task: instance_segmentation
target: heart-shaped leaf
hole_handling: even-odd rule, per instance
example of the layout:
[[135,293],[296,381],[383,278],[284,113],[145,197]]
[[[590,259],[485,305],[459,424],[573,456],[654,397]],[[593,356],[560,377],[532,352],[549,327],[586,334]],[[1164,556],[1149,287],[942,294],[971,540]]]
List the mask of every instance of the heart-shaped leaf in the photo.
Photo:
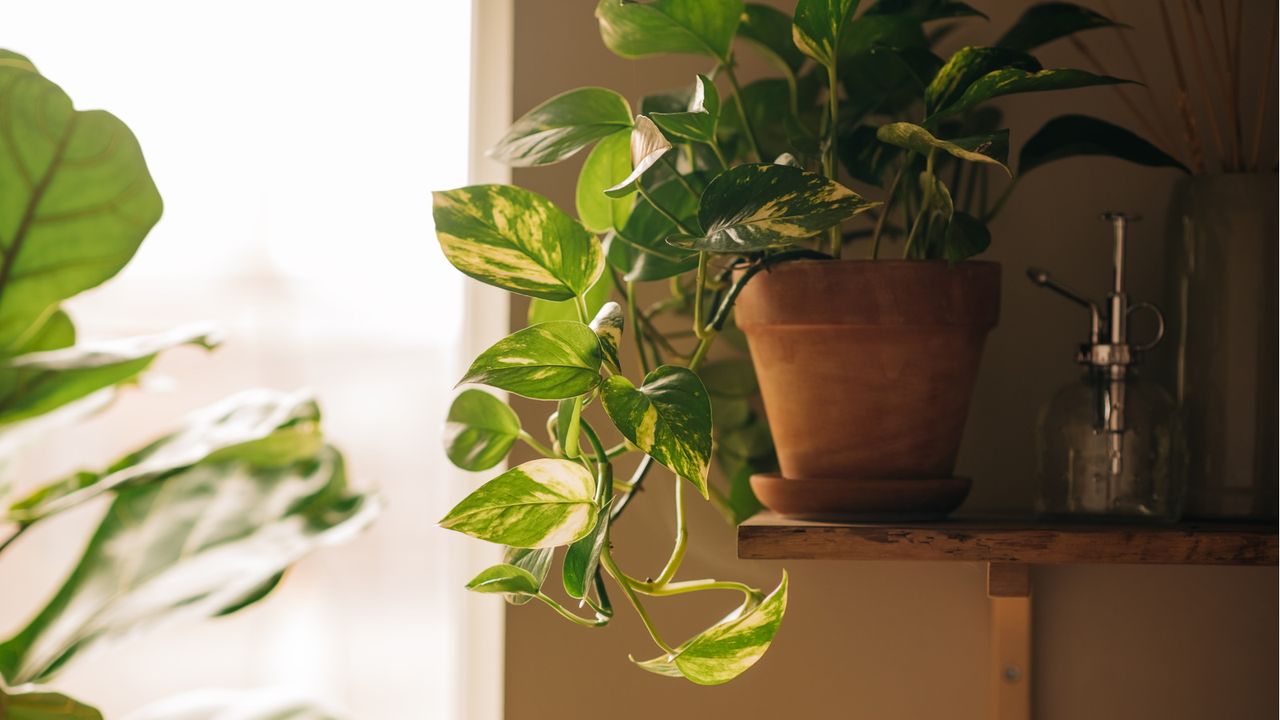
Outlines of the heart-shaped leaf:
[[519,436],[521,426],[517,415],[505,402],[482,390],[468,389],[459,394],[452,403],[447,416],[444,438],[447,456],[454,465],[467,471],[481,471],[495,466],[505,458]]
[[569,91],[552,98],[535,107],[517,120],[502,139],[488,152],[491,157],[515,167],[541,166],[558,162],[571,156],[589,144],[631,126],[631,109],[625,98],[611,90],[595,87],[587,87]]
[[1096,118],[1080,115],[1065,115],[1051,120],[1024,144],[1019,157],[1018,172],[1023,175],[1042,165],[1065,158],[1083,156],[1107,156],[1146,166],[1178,168],[1184,172],[1190,172],[1184,165],[1157,147],[1128,130]]
[[932,115],[958,101],[973,83],[993,71],[1006,68],[1014,68],[1035,72],[1042,69],[1041,63],[1032,56],[1014,49],[995,47],[969,46],[956,51],[939,70],[925,89],[926,114]]
[[636,663],[641,667],[657,674],[685,678],[699,685],[719,685],[734,679],[755,664],[766,652],[781,623],[787,604],[788,578],[785,570],[780,585],[757,605],[747,603],[715,625],[681,645],[675,652],[648,661]]
[[37,689],[20,692],[8,692],[0,683],[0,717],[9,720],[103,720],[102,714],[97,710],[60,693],[46,692]]
[[574,397],[591,391],[598,383],[602,354],[597,336],[591,328],[581,322],[553,321],[525,328],[501,340],[477,357],[459,384],[468,382],[485,384],[534,399],[558,399]]
[[121,121],[103,110],[75,111],[69,97],[56,85],[38,74],[30,64],[18,56],[0,65],[0,122],[6,142],[0,142],[0,184],[6,197],[0,207],[0,348],[8,348],[57,304],[116,275],[131,258],[162,212],[162,203],[135,137]]
[[611,198],[603,193],[606,189],[617,185],[625,180],[632,170],[630,151],[631,133],[629,129],[612,134],[600,141],[587,157],[579,174],[575,196],[577,212],[582,223],[588,230],[600,233],[624,227],[632,211],[633,199],[629,197]]
[[[530,301],[527,319],[529,325],[555,321],[580,321],[580,315],[575,301],[552,301],[535,298]],[[588,314],[594,315],[610,298],[614,289],[612,273],[602,272],[598,279],[587,291],[583,297]]]
[[804,53],[826,67],[834,67],[837,61],[843,30],[851,18],[858,4],[858,0],[797,0],[793,28],[793,39],[796,46]]
[[540,591],[540,584],[534,576],[526,570],[510,564],[499,564],[483,571],[465,585],[467,589],[479,593],[500,593],[530,596],[535,595]]
[[[504,552],[503,560],[505,564],[512,565],[527,572],[534,578],[536,586],[539,590],[549,573],[550,566],[555,551],[555,547],[537,548],[516,548],[508,547]],[[510,604],[519,606],[527,603],[533,599],[532,595],[526,594],[509,593],[504,596],[505,600]]]
[[624,326],[624,316],[621,306],[615,302],[608,302],[600,310],[592,321],[589,326],[596,334],[599,339],[603,360],[614,373],[621,373],[619,357],[618,353]]
[[458,270],[477,280],[516,293],[554,301],[567,300],[584,293],[595,282],[603,268],[602,251],[598,239],[543,196],[521,188],[505,185],[477,185],[433,193],[433,213],[437,236],[445,256]]
[[665,365],[650,372],[638,389],[625,377],[614,375],[606,379],[603,385],[602,398],[605,410],[622,435],[637,447],[694,485],[705,498],[708,494],[706,480],[711,451],[711,410],[708,394],[697,374],[684,368]]
[[997,42],[998,46],[1028,51],[1057,39],[1085,30],[1106,27],[1128,27],[1087,8],[1069,2],[1043,2],[1028,7],[1014,24]]
[[[667,216],[655,208],[648,200],[640,198],[627,224],[610,242],[607,257],[610,264],[624,274],[624,279],[631,282],[650,281],[665,279],[695,269],[697,262],[697,254],[673,247],[665,242],[667,238],[678,233],[677,228]],[[688,226],[697,226],[698,195],[690,192],[676,178],[660,184],[647,192],[653,200]],[[690,175],[685,178],[695,191],[705,186],[701,175]]]
[[1015,68],[1006,68],[988,73],[973,83],[957,101],[937,111],[927,119],[932,122],[944,117],[964,112],[983,102],[998,97],[1012,94],[1081,88],[1086,87],[1129,83],[1133,81],[1108,76],[1096,75],[1085,71],[1072,69],[1049,69],[1032,72]]
[[597,570],[600,555],[607,537],[610,517],[610,506],[607,502],[597,513],[596,525],[590,533],[569,546],[564,559],[562,574],[563,585],[567,594],[576,599],[583,599],[586,595]]
[[604,191],[605,195],[611,198],[620,198],[629,195],[635,191],[642,175],[655,165],[673,147],[652,120],[642,115],[637,117],[630,138],[630,155],[633,169],[629,175],[620,182]]
[[732,168],[716,177],[702,194],[699,209],[699,219],[706,235],[696,238],[669,238],[667,242],[682,247],[717,252],[751,252],[789,245],[813,236],[879,204],[869,202],[846,187],[819,175],[788,166],[773,164],[746,164]]
[[267,390],[253,390],[237,394],[191,414],[182,429],[159,439],[98,472],[82,471],[38,488],[8,508],[7,519],[19,523],[30,523],[82,504],[104,493],[128,485],[138,485],[158,481],[175,471],[189,468],[198,463],[236,457],[251,462],[276,465],[315,455],[322,448],[322,435],[319,428],[320,412],[311,395],[305,392],[289,393]]
[[205,325],[184,327],[162,334],[90,343],[22,355],[10,359],[0,370],[0,426],[39,416],[105,388],[132,380],[148,368],[161,351],[188,344],[209,349],[216,347],[218,340],[216,333]]
[[602,38],[608,48],[622,57],[633,58],[670,53],[706,55],[728,63],[731,54],[731,45],[743,12],[743,0],[652,0],[645,2],[630,0],[600,0],[596,12]]
[[984,223],[964,212],[956,211],[953,215],[947,230],[942,256],[950,263],[957,263],[984,252],[989,247],[991,240],[990,231]]
[[330,447],[313,456],[286,465],[259,465],[228,453],[166,475],[154,482],[117,487],[114,500],[77,565],[50,603],[20,632],[0,646],[0,675],[15,684],[43,680],[79,651],[100,640],[129,633],[145,623],[175,612],[210,616],[244,604],[247,597],[260,595],[262,585],[314,548],[345,539],[372,519],[377,503],[348,489],[341,455]]
[[705,143],[715,142],[720,113],[720,98],[714,83],[704,75],[697,75],[694,91],[686,111],[670,113],[656,112],[649,116],[660,129],[667,134],[690,141]]
[[737,36],[754,44],[781,67],[795,74],[805,62],[805,55],[796,47],[792,37],[792,18],[780,10],[768,5],[747,2]]
[[591,473],[578,463],[561,459],[537,459],[509,470],[483,485],[453,508],[439,523],[443,527],[491,542],[522,548],[541,548],[567,545],[587,535],[595,525],[598,508],[594,501],[595,481]]
[[1007,155],[1007,130],[1003,135],[1003,141],[998,137],[991,137],[985,141],[969,139],[962,140],[976,149],[970,149],[956,142],[938,139],[923,127],[908,122],[896,122],[881,126],[877,131],[876,135],[879,140],[888,144],[917,152],[927,157],[935,150],[940,150],[962,160],[988,164],[999,167],[1011,175],[1011,171],[999,160],[983,151],[999,150],[998,146],[1002,144]]

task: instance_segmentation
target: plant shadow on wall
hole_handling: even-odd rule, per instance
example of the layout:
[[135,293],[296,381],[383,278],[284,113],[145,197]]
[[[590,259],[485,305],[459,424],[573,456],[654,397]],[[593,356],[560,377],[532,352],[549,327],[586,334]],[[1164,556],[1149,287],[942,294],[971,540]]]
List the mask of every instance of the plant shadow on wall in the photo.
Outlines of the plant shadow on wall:
[[[1120,79],[1073,69],[1046,69],[1028,52],[1051,40],[1115,23],[1089,10],[1062,2],[1033,6],[991,47],[965,47],[944,61],[932,49],[953,25],[934,22],[982,14],[964,3],[935,0],[880,0],[855,17],[856,2],[799,0],[793,18],[771,7],[732,0],[601,1],[595,10],[604,44],[625,58],[675,53],[702,57],[706,68],[686,89],[642,98],[637,116],[626,98],[606,88],[581,88],[553,97],[520,117],[490,154],[518,168],[555,164],[594,144],[578,177],[576,220],[536,193],[509,185],[479,185],[434,193],[434,217],[442,252],[460,271],[484,283],[534,298],[527,326],[480,354],[463,379],[554,404],[540,441],[503,401],[471,388],[459,394],[448,416],[447,449],[452,462],[471,472],[494,468],[519,441],[544,456],[496,476],[463,500],[440,523],[444,527],[507,546],[505,562],[480,572],[466,587],[522,604],[536,600],[577,625],[604,627],[613,615],[607,578],[641,618],[660,654],[637,665],[652,672],[708,685],[728,682],[757,662],[771,643],[787,606],[787,577],[771,592],[717,579],[676,581],[687,543],[684,509],[686,484],[737,522],[760,510],[748,478],[777,468],[770,429],[750,401],[759,388],[747,360],[705,361],[720,336],[739,351],[746,346],[731,311],[756,277],[772,279],[791,267],[831,268],[866,263],[872,276],[903,263],[835,262],[858,242],[861,256],[874,261],[893,247],[904,260],[931,261],[940,275],[957,271],[991,242],[987,224],[1006,202],[1019,176],[1064,157],[1105,154],[1152,166],[1182,167],[1175,159],[1123,128],[1095,118],[1069,114],[1052,120],[1024,144],[1015,177],[1008,166],[1009,133],[987,101],[1006,95],[1126,83]],[[609,535],[657,463],[673,473],[677,531],[670,559],[651,579],[641,580],[618,567]],[[650,621],[644,599],[706,591],[738,593],[744,601],[729,615],[683,643],[669,642]],[[735,38],[766,56],[781,74],[743,86],[735,75]],[[557,548],[562,548],[562,585],[579,609],[567,607],[543,590]],[[599,403],[621,437],[615,443],[584,418],[583,409]],[[661,282],[671,296],[645,308],[636,302],[638,284]],[[656,320],[663,315],[685,316],[689,331],[660,332]],[[614,477],[614,463],[635,453],[642,457],[630,478]],[[637,383],[623,374],[619,355],[633,353],[643,376]],[[841,171],[884,198],[871,201],[841,183]],[[725,488],[707,482],[713,455],[730,481]],[[1013,177],[998,197],[988,189],[992,172]],[[856,295],[828,298],[828,306],[866,301]],[[789,372],[803,374],[812,358],[798,357]],[[777,455],[786,473],[789,450],[780,444]],[[766,387],[764,400],[771,418],[777,414]]]
[[[239,394],[193,414],[183,427],[127,454],[107,466],[36,485],[0,474],[0,554],[21,550],[21,535],[50,517],[98,499],[110,503],[71,573],[30,623],[0,645],[0,719],[102,718],[94,708],[42,687],[89,648],[173,615],[223,617],[263,600],[280,582],[289,566],[313,549],[344,540],[369,523],[378,508],[374,498],[349,488],[342,456],[323,436],[318,406],[307,394],[257,390]],[[162,204],[135,137],[121,121],[105,111],[76,111],[67,95],[21,55],[0,50],[0,365],[0,449],[5,459],[50,431],[105,409],[121,389],[135,384],[161,352],[180,345],[215,346],[209,330],[186,328],[153,336],[83,343],[60,303],[113,277],[126,265],[161,214]],[[212,717],[232,710],[235,700],[205,697],[189,703],[180,699],[140,713],[134,718]],[[296,704],[262,703],[242,717],[331,717],[323,711]]]

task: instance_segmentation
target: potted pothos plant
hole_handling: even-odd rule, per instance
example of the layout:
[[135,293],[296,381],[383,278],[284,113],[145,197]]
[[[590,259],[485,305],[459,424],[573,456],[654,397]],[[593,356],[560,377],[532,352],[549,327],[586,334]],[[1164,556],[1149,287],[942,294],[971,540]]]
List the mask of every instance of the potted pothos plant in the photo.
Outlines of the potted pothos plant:
[[[349,487],[341,453],[326,441],[317,404],[306,392],[246,391],[192,414],[184,427],[133,450],[103,468],[90,468],[43,482],[14,477],[10,461],[58,427],[106,409],[121,389],[137,383],[161,352],[184,344],[212,348],[217,341],[208,328],[189,327],[149,336],[102,341],[82,340],[62,303],[120,273],[161,215],[162,203],[136,138],[125,124],[105,110],[77,110],[66,93],[21,55],[0,49],[0,183],[0,559],[21,551],[26,532],[61,514],[104,499],[110,502],[72,569],[50,599],[12,637],[0,638],[0,718],[102,720],[95,707],[49,688],[61,670],[81,660],[92,649],[174,615],[221,616],[237,612],[269,596],[293,563],[314,549],[346,539],[369,522],[377,511],[376,499]],[[280,705],[261,715],[234,699],[205,695],[190,701],[178,697],[141,717],[208,717],[232,711],[239,717],[280,717]]]
[[[686,484],[737,519],[757,509],[747,478],[766,505],[785,513],[815,515],[946,513],[964,499],[968,482],[951,476],[985,335],[997,320],[1000,267],[971,260],[991,242],[987,226],[1021,175],[1053,159],[1102,153],[1156,166],[1177,162],[1128,131],[1096,118],[1069,115],[1053,120],[1024,144],[1016,177],[1008,166],[1009,133],[986,101],[1010,94],[1116,84],[1124,80],[1071,69],[1044,69],[1028,50],[1072,32],[1114,24],[1092,11],[1062,2],[1034,6],[991,47],[964,47],[944,61],[932,49],[945,29],[931,29],[933,21],[982,14],[964,3],[938,0],[880,0],[855,17],[856,0],[798,0],[794,15],[739,0],[601,0],[595,9],[604,45],[627,59],[677,52],[705,61],[689,89],[644,97],[636,115],[626,97],[605,88],[579,88],[553,97],[521,116],[490,154],[518,168],[557,163],[591,146],[577,184],[577,219],[532,191],[509,185],[479,185],[434,193],[434,219],[442,252],[459,270],[480,281],[532,298],[531,324],[483,352],[462,379],[553,404],[544,441],[536,438],[502,400],[476,388],[461,392],[448,415],[447,449],[454,463],[472,472],[495,467],[519,441],[543,456],[498,475],[463,500],[441,521],[442,526],[508,547],[505,562],[480,573],[467,588],[504,595],[515,604],[538,600],[578,625],[605,626],[613,613],[607,589],[610,580],[639,614],[660,652],[641,668],[703,684],[725,683],[753,665],[767,649],[786,609],[787,575],[771,593],[719,580],[677,581],[686,541],[683,492]],[[647,580],[622,570],[613,556],[609,535],[656,462],[676,475],[677,538],[668,563]],[[718,590],[740,593],[745,600],[732,614],[686,641],[670,643],[649,620],[642,598]],[[735,51],[762,51],[781,75],[742,85],[735,73]],[[543,590],[556,549],[563,548],[563,590],[591,612],[580,616]],[[717,337],[739,343],[744,330],[756,373],[739,361],[707,361]],[[583,408],[600,404],[622,440],[615,445],[583,416]],[[642,284],[666,281],[671,295],[649,305],[638,301]],[[662,332],[657,316],[683,313],[692,320],[688,332]],[[614,467],[634,453],[642,458],[628,480],[615,477]],[[725,466],[728,489],[708,481],[713,454]],[[998,198],[987,190],[992,172],[1014,178]],[[622,359],[634,356],[639,374],[628,378]],[[771,475],[772,436],[781,473]],[[760,391],[764,416],[747,400]]]

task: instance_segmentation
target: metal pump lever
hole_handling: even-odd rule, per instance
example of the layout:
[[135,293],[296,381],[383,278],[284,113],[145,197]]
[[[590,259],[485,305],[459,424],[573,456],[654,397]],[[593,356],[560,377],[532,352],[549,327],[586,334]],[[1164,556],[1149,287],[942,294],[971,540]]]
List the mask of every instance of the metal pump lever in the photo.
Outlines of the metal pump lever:
[[1091,322],[1090,343],[1095,344],[1099,342],[1099,335],[1101,327],[1101,313],[1097,304],[1075,291],[1055,280],[1048,271],[1040,268],[1030,267],[1026,271],[1027,276],[1035,285],[1052,291],[1075,303],[1085,307],[1090,311]]

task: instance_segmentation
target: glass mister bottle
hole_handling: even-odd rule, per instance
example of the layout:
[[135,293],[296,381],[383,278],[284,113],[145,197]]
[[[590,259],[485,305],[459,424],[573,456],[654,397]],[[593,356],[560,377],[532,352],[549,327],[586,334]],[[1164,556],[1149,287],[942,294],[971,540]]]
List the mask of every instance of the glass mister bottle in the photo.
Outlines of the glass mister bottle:
[[[1157,385],[1140,379],[1137,366],[1143,353],[1153,348],[1164,335],[1163,313],[1149,302],[1131,304],[1124,288],[1125,247],[1128,224],[1138,218],[1110,212],[1102,217],[1112,225],[1114,245],[1113,287],[1102,307],[1054,280],[1045,270],[1027,269],[1032,282],[1083,306],[1090,312],[1091,334],[1076,356],[1084,371],[1078,381],[1061,389],[1041,411],[1038,426],[1038,512],[1051,517],[1105,520],[1176,521],[1181,513],[1185,481],[1185,445],[1175,405],[1169,394]],[[1147,343],[1131,344],[1128,325],[1131,314],[1145,309],[1156,318],[1156,335]]]

